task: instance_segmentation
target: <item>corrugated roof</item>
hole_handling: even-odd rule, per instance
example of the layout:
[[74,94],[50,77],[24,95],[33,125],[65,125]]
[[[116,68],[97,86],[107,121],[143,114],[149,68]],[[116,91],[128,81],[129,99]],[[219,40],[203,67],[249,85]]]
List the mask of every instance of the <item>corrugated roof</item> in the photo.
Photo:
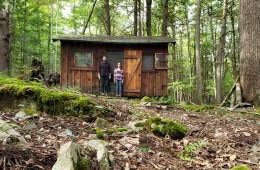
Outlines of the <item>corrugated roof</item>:
[[59,41],[57,40],[64,41],[79,41],[84,42],[103,43],[107,43],[126,44],[147,44],[174,43],[176,42],[173,38],[169,37],[151,36],[142,37],[138,36],[122,36],[118,37],[102,36],[95,36],[77,35],[62,35],[53,38],[53,41]]

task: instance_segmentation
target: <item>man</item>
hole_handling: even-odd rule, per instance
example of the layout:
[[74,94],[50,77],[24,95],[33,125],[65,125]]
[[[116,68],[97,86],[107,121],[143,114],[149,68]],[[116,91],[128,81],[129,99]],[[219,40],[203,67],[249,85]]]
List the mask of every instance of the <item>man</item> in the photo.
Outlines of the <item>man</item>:
[[101,86],[102,94],[103,95],[105,94],[107,97],[108,87],[108,83],[110,78],[111,80],[111,67],[109,63],[107,61],[106,56],[103,56],[102,61],[99,65],[98,70],[98,77],[101,82]]

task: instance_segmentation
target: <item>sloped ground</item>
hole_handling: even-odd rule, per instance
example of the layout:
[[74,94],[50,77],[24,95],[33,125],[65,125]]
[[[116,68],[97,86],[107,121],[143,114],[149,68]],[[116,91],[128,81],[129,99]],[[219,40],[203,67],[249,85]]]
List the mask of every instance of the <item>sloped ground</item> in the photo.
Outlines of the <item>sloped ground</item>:
[[[122,127],[127,125],[129,121],[140,120],[157,115],[180,122],[187,126],[188,130],[188,134],[183,140],[172,140],[168,138],[159,138],[145,132],[132,134],[128,134],[127,146],[123,144],[119,141],[125,136],[117,135],[105,136],[104,140],[109,141],[108,151],[114,157],[112,163],[114,169],[182,169],[229,169],[237,165],[245,164],[252,169],[259,169],[260,153],[260,138],[259,134],[260,130],[260,121],[259,117],[248,116],[246,117],[236,113],[231,113],[220,116],[219,114],[207,113],[193,114],[177,108],[172,107],[167,109],[145,103],[139,104],[132,101],[121,99],[117,99],[95,98],[97,103],[108,107],[116,112],[117,116],[112,119],[114,125],[118,127]],[[93,122],[85,122],[81,118],[57,116],[54,117],[43,114],[40,117],[25,121],[15,121],[11,118],[19,111],[0,112],[0,118],[11,123],[16,124],[23,128],[25,124],[35,124],[34,128],[29,130],[17,129],[21,134],[25,136],[30,145],[26,148],[19,148],[12,146],[7,147],[0,145],[0,165],[9,169],[50,169],[56,160],[56,154],[60,145],[70,140],[78,142],[95,138],[95,134],[91,134],[90,130],[93,126]],[[95,168],[95,160],[92,161],[93,170]],[[72,131],[72,135],[68,133]],[[84,155],[89,157],[92,155]]]

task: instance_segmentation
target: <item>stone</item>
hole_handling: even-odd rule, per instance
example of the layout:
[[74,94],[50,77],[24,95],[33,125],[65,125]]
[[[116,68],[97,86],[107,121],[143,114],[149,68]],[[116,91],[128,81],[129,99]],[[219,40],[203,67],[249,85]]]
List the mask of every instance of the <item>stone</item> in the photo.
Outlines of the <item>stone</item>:
[[97,117],[96,122],[95,120],[94,127],[97,128],[102,129],[111,128],[112,126],[112,124],[111,124],[106,120],[102,118]]
[[87,165],[87,164],[82,165],[82,162],[87,161],[82,158],[81,159],[79,145],[74,143],[71,141],[62,145],[59,150],[57,160],[52,168],[52,170],[77,170],[84,169],[88,170],[89,168]]
[[84,143],[84,147],[85,147],[92,151],[96,153],[99,166],[100,169],[103,170],[109,170],[109,162],[108,151],[106,147],[107,146],[107,142],[106,142],[102,140],[92,140],[88,141]]
[[33,122],[28,122],[21,128],[24,130],[32,130],[38,128],[36,124]]
[[[128,123],[127,127],[134,132],[138,132],[137,133],[143,130],[143,127],[136,127],[136,124],[139,123],[140,123],[140,121],[139,121],[132,121]],[[144,121],[141,121],[141,123],[142,122]]]
[[14,141],[16,142],[18,139],[18,144],[25,145],[27,145],[27,142],[23,136],[9,125],[9,124],[4,121],[0,119],[0,141],[4,142],[2,143],[4,144],[8,143],[8,139],[10,139],[11,142]]
[[136,145],[136,146],[140,144],[139,138],[127,137],[123,137],[123,138],[119,140],[119,143],[128,148],[129,149],[133,148],[132,147],[132,145]]
[[22,120],[24,120],[26,116],[26,113],[24,111],[20,111],[15,115],[15,119]]
[[40,116],[38,114],[28,115],[23,111],[19,111],[15,116],[15,119],[22,121],[24,121],[24,120],[32,118]]

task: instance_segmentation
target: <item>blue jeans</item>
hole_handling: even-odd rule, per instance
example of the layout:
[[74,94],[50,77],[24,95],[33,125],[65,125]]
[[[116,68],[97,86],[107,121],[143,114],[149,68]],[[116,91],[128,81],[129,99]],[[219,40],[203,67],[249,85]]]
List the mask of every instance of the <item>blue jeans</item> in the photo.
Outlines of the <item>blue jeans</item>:
[[108,85],[109,77],[107,76],[102,76],[100,77],[101,83],[101,87],[102,93],[107,93],[108,91]]
[[117,80],[115,81],[116,85],[116,95],[119,96],[117,95],[121,96],[122,94],[122,80]]

